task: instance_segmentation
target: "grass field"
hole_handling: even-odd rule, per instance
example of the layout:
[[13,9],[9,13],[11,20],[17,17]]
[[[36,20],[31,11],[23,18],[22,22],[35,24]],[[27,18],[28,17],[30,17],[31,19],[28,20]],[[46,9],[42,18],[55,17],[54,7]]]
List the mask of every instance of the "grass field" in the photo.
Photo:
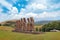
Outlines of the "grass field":
[[[25,33],[18,33],[18,32],[13,32],[11,31],[13,28],[11,28],[9,27],[9,30],[8,27],[5,27],[5,28],[4,27],[0,27],[0,40],[60,40],[60,32],[47,32],[43,34],[25,34]],[[7,32],[6,30],[8,30]],[[4,28],[4,29],[3,28]],[[7,29],[6,28],[7,28]]]

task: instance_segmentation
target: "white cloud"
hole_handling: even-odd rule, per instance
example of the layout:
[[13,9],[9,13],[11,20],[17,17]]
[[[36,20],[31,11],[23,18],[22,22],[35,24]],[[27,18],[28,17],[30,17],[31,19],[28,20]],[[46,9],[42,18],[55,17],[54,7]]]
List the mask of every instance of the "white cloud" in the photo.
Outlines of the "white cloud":
[[10,14],[14,13],[12,14],[17,14],[18,13],[18,9],[16,7],[12,7],[10,11],[9,12]]
[[[38,10],[38,9],[41,9],[41,10],[47,9],[47,6],[45,5],[46,4],[46,1],[45,0],[39,0],[37,1],[37,0],[34,1],[34,0],[33,0],[33,2],[31,2],[31,4],[29,4],[26,6],[26,8],[23,8],[20,10],[20,13],[18,13],[18,9],[16,7],[12,7],[13,6],[5,1],[2,2],[1,0],[0,2],[4,6],[11,10],[9,11],[10,15],[7,16],[8,15],[2,14],[2,13],[0,15],[1,16],[0,18],[1,18],[1,20],[6,19],[6,20],[11,20],[11,19],[20,19],[20,18],[26,17],[27,18],[27,17],[31,17],[31,16],[34,17],[34,19],[38,21],[38,20],[41,20],[41,19],[46,19],[46,18],[56,18],[56,17],[60,17],[60,11],[54,11],[54,12],[46,12],[46,11],[44,11],[42,13],[34,13],[34,11]],[[54,8],[56,6],[56,8],[59,6],[59,3],[57,7],[55,4],[54,6],[51,6],[51,9]],[[2,11],[1,9],[0,11]],[[5,3],[5,5],[4,4]],[[18,4],[20,6],[19,4]],[[3,3],[4,2],[4,3]],[[6,3],[5,2],[6,2]],[[45,4],[44,3],[45,3]],[[9,4],[9,5],[8,5]]]
[[9,15],[1,13],[0,14],[0,22],[5,21],[6,21],[8,17],[7,16]]
[[31,12],[32,13],[28,13],[24,15],[27,17],[37,17],[37,14],[35,14]]
[[52,5],[47,5],[49,6],[49,10],[56,9],[60,8],[60,3],[59,3]]
[[17,19],[18,18],[17,14],[18,16],[18,9],[16,7],[12,7],[12,9],[6,14],[7,13],[2,13],[3,10],[1,8],[0,11],[1,11],[0,14],[0,21],[4,21],[8,20]]
[[57,12],[44,12],[39,14],[37,13],[38,14],[32,13],[27,13],[26,16],[31,16],[37,18],[52,18],[59,17],[60,15],[60,11],[55,11]]
[[47,4],[47,0],[31,0],[30,4],[31,3],[41,3],[46,5]]
[[0,3],[1,5],[9,9],[10,11],[12,7],[13,6],[4,0],[1,0]]
[[[19,19],[24,17],[28,18],[26,17],[31,17],[31,16],[35,18],[35,21],[37,19],[41,20],[42,19],[49,18],[53,18],[60,17],[60,11],[55,11],[57,12],[53,11],[55,12],[47,12],[45,11],[41,13],[35,13],[32,11],[39,9],[46,9],[47,7],[47,6],[43,4],[37,3],[33,2],[35,3],[28,4],[25,9],[22,8],[20,13],[19,14],[15,14],[11,13],[14,15],[11,15],[12,19]],[[17,11],[17,10],[16,9],[16,11]],[[14,12],[14,11],[13,10],[13,12]]]
[[59,17],[60,15],[60,11],[56,11],[58,12],[44,12],[40,14],[39,15],[40,18],[52,18]]
[[37,9],[46,9],[46,6],[42,4],[38,4],[40,3],[36,4],[38,3],[33,3],[29,5],[25,8],[29,8],[34,10]]

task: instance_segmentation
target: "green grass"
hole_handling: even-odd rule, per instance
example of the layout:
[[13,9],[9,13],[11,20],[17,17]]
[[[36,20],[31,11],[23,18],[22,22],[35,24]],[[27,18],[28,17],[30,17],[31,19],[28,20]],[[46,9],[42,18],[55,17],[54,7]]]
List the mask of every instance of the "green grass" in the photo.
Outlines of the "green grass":
[[48,32],[44,34],[44,40],[60,40],[60,32]]
[[60,40],[60,32],[48,32],[44,34],[29,34],[19,33],[8,31],[0,31],[0,40]]
[[[1,29],[0,32],[0,40],[60,40],[60,32],[47,32],[43,34],[31,34],[21,33],[9,31],[4,31],[7,29],[3,30]],[[0,27],[0,29],[1,28],[3,27]],[[10,28],[10,30],[11,30],[11,29]]]
[[6,31],[0,31],[0,40],[43,40],[43,39],[42,35],[38,35],[30,34],[19,33]]

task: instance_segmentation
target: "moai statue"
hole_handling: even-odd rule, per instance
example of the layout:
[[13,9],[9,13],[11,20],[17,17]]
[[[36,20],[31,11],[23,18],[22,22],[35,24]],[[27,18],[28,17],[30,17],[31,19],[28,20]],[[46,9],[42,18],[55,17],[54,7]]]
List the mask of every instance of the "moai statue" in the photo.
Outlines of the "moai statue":
[[21,30],[23,33],[23,26],[24,28],[23,23],[23,19],[21,17],[21,24],[22,30]]
[[30,17],[30,30],[31,32],[34,31],[34,21],[33,17]]
[[27,19],[23,18],[23,30],[25,33],[27,29],[27,25],[26,20]]
[[18,31],[19,33],[21,25],[20,24],[20,20],[17,20],[16,22],[16,26],[15,31]]
[[20,33],[22,31],[21,20],[19,20],[19,27]]
[[30,32],[30,21],[28,17],[27,20],[28,21],[27,24],[27,31]]
[[27,18],[27,22],[25,18],[21,18],[21,20],[17,20],[16,22],[16,26],[15,31],[20,32],[30,32],[34,31],[34,22],[33,17],[29,17],[31,18]]

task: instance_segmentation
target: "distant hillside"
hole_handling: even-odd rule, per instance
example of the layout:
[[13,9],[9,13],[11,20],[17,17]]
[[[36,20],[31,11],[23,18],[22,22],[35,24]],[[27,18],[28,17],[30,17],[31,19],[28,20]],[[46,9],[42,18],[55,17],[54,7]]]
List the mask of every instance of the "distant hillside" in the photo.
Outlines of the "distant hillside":
[[[7,21],[0,23],[0,26],[6,26],[15,27],[16,20],[10,20],[8,21]],[[40,25],[47,24],[51,22],[52,22],[54,21],[49,21],[45,20],[47,21],[39,21],[35,22],[35,25],[39,26]],[[58,23],[60,20],[56,20]]]
[[56,21],[56,22],[60,22],[60,20],[53,20],[49,21],[47,20],[45,21],[39,21],[35,22],[35,25],[39,25],[48,24],[48,23]]
[[6,26],[15,27],[16,20],[9,20],[11,21],[7,21],[0,23],[0,26]]
[[52,21],[38,21],[34,23],[39,24],[46,24]]

